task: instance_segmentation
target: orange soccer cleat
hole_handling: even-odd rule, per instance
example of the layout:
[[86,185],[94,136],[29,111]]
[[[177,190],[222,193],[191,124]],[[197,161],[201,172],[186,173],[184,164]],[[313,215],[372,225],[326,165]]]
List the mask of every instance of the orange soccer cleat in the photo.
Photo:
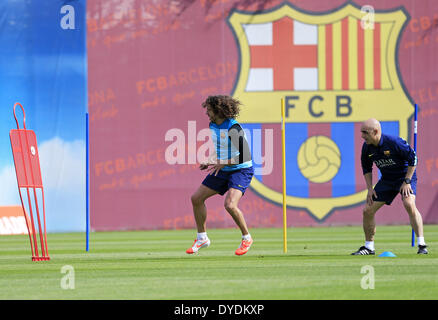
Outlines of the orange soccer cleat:
[[242,240],[240,247],[235,251],[235,254],[238,255],[243,255],[247,253],[253,242],[253,240],[252,238],[248,240]]
[[187,254],[193,254],[198,252],[201,248],[208,247],[210,244],[210,240],[207,238],[208,239],[198,240],[195,239],[193,245],[188,249],[186,251]]

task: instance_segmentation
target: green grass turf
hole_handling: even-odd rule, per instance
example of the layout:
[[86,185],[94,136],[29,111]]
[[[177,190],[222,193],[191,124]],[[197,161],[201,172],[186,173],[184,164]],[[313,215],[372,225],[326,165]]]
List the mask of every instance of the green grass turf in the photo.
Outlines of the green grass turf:
[[[246,256],[235,256],[234,251],[240,243],[240,233],[235,229],[210,229],[208,233],[212,243],[210,247],[202,250],[196,255],[188,255],[184,252],[192,243],[195,234],[195,230],[162,231],[96,232],[91,234],[90,251],[85,253],[85,238],[84,233],[48,234],[48,242],[51,262],[32,262],[30,258],[29,240],[27,236],[0,236],[0,299],[152,299],[217,300],[274,299],[438,299],[438,225],[425,225],[425,234],[430,250],[430,255],[416,255],[416,249],[410,246],[410,226],[377,226],[376,256],[350,256],[363,242],[362,227],[349,227],[288,228],[288,253],[283,253],[283,229],[251,229],[254,240],[253,246]],[[74,268],[75,286],[73,290],[61,289],[61,280],[67,274],[61,273],[61,268],[67,264]],[[374,267],[375,288],[366,290],[361,288],[361,279],[368,274],[360,273],[363,266]],[[393,251],[397,258],[377,257],[382,251]]]

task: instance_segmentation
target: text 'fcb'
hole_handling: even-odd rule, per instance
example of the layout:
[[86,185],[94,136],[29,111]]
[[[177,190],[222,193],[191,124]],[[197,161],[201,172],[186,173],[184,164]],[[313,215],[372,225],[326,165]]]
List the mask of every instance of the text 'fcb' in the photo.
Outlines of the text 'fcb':
[[346,95],[336,95],[329,98],[318,95],[314,95],[309,98],[301,99],[299,95],[285,96],[285,114],[286,118],[291,117],[291,112],[297,111],[301,114],[304,112],[308,112],[313,118],[320,118],[325,116],[334,117],[332,116],[341,117],[349,117],[353,111],[351,97]]

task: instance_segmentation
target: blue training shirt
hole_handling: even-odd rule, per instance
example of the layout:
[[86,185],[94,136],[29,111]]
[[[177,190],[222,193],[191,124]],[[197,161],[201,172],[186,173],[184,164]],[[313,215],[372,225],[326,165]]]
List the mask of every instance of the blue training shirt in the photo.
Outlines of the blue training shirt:
[[382,134],[378,146],[363,144],[362,148],[361,161],[363,171],[363,175],[372,171],[373,162],[379,169],[382,176],[381,180],[387,180],[391,181],[396,180],[403,179],[406,174],[408,166],[417,166],[417,157],[415,152],[406,141],[399,137]]
[[[234,158],[239,157],[240,153],[238,149],[232,142],[230,137],[229,132],[232,126],[239,123],[234,119],[227,119],[219,125],[212,122],[211,121],[209,126],[211,130],[212,134],[212,138],[213,142],[216,147],[217,160],[225,160]],[[252,167],[252,160],[244,162],[226,166],[221,170],[226,171],[232,171],[244,168]]]

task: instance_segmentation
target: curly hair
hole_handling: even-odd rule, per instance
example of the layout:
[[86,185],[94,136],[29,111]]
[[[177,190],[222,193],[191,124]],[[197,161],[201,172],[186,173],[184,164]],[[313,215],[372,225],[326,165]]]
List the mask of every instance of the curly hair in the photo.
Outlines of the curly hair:
[[223,95],[217,95],[215,96],[210,96],[202,103],[202,107],[205,108],[210,107],[213,112],[223,118],[231,118],[233,119],[237,117],[240,111],[241,102],[229,96]]

